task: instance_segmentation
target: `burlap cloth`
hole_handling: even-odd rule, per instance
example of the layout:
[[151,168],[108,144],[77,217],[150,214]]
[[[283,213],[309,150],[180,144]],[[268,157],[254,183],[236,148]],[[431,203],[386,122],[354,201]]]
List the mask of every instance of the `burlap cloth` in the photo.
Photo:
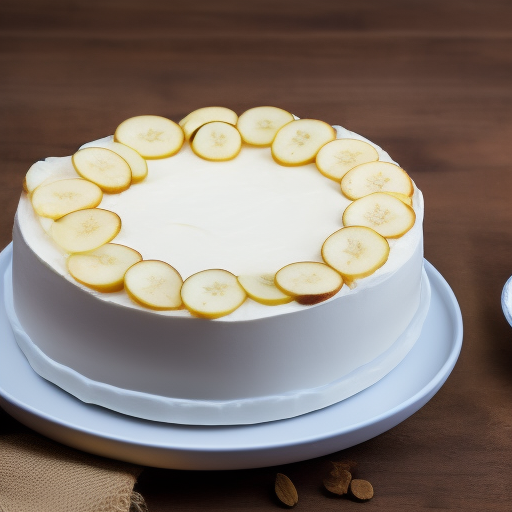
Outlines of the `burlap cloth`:
[[140,494],[132,492],[135,482],[142,469],[133,465],[91,455],[69,448],[31,432],[0,435],[0,512],[144,512],[148,510]]

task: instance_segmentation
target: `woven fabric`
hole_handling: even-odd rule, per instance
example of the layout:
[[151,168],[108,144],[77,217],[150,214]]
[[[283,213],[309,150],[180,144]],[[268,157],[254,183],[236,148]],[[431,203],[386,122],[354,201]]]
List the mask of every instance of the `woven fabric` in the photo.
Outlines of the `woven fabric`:
[[25,433],[0,436],[0,512],[129,512],[133,487],[141,468],[128,464],[87,454],[64,446],[33,433]]

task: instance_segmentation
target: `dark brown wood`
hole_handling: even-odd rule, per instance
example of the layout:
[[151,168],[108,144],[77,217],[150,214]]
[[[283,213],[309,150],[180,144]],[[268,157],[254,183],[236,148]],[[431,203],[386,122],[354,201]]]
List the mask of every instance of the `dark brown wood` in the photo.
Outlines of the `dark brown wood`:
[[[84,142],[110,134],[120,121],[135,114],[156,113],[177,120],[198,106],[225,105],[240,113],[248,107],[267,104],[279,106],[299,115],[342,124],[380,144],[405,167],[422,190],[426,199],[425,255],[451,285],[461,305],[465,331],[462,355],[446,384],[425,407],[398,426],[372,440],[330,456],[280,467],[243,471],[193,473],[146,468],[136,488],[146,497],[151,512],[171,510],[278,510],[272,488],[277,471],[287,474],[298,489],[302,510],[378,510],[384,512],[411,510],[509,511],[512,501],[512,332],[500,309],[500,291],[512,271],[512,5],[511,1],[441,0],[281,1],[237,2],[233,0],[178,2],[164,0],[2,1],[0,5],[0,205],[0,246],[7,246],[24,172],[37,159],[71,154]],[[376,495],[369,503],[337,502],[322,491],[322,481],[331,460],[355,459],[358,477],[371,481]],[[0,412],[1,432],[23,428]]]

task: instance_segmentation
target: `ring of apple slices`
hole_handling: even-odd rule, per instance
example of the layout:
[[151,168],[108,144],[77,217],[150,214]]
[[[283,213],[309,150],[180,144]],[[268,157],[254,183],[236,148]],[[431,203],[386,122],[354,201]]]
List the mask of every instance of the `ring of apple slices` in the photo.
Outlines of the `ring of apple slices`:
[[[306,305],[315,304],[334,296],[345,284],[353,288],[354,281],[371,275],[387,261],[390,249],[387,239],[402,236],[415,224],[415,214],[412,205],[413,183],[405,171],[395,164],[379,161],[379,154],[372,144],[356,139],[336,139],[335,129],[323,121],[308,119],[296,119],[291,113],[273,106],[250,108],[238,117],[234,111],[223,107],[204,107],[191,112],[177,124],[164,117],[147,115],[132,117],[122,122],[115,131],[114,141],[102,143],[102,147],[89,146],[76,152],[71,159],[79,178],[70,180],[68,174],[51,173],[46,162],[37,162],[28,171],[23,184],[37,214],[54,221],[49,227],[49,233],[58,245],[68,252],[67,268],[73,278],[84,285],[101,292],[125,291],[132,300],[141,306],[157,310],[174,310],[186,307],[194,316],[213,319],[230,314],[248,298],[270,307],[294,301]],[[321,255],[324,262],[297,262],[286,265],[274,274],[246,275],[236,276],[227,270],[211,269],[199,272],[183,280],[178,271],[164,261],[146,260],[135,250],[125,246],[111,243],[121,228],[121,220],[115,213],[98,208],[104,193],[115,194],[146,178],[148,171],[146,160],[170,157],[180,150],[186,139],[195,154],[206,160],[223,161],[235,158],[244,143],[259,147],[270,146],[273,159],[283,166],[297,166],[315,162],[318,172],[340,184],[342,193],[353,202],[346,208],[342,218],[343,228],[330,235],[322,245]]]

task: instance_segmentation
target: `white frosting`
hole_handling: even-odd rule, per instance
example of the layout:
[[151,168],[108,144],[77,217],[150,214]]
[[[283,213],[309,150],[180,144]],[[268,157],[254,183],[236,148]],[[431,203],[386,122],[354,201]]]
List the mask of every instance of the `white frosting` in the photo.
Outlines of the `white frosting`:
[[6,311],[18,344],[36,372],[87,403],[94,403],[125,414],[152,420],[175,423],[209,425],[246,424],[283,419],[305,413],[334,404],[372,385],[383,377],[405,357],[420,335],[423,323],[428,312],[431,292],[428,278],[424,270],[421,290],[421,298],[418,310],[406,329],[388,349],[374,359],[333,381],[323,386],[297,390],[292,392],[231,400],[195,400],[176,398],[146,393],[118,387],[89,379],[76,371],[49,358],[28,336],[19,321],[13,308],[12,289],[8,285],[12,282],[11,269],[7,268],[5,279],[5,288],[4,292]]
[[[133,304],[123,292],[100,295],[71,279],[64,264],[67,256],[46,233],[52,221],[37,218],[26,195],[21,198],[13,232],[13,305],[11,320],[20,345],[37,372],[81,399],[146,419],[202,425],[252,423],[291,417],[321,408],[360,391],[392,370],[418,338],[429,304],[428,283],[422,282],[423,252],[423,197],[416,188],[412,199],[417,223],[403,237],[390,241],[391,251],[388,261],[372,275],[358,281],[355,290],[345,286],[334,298],[311,307],[294,303],[269,307],[248,299],[236,312],[217,320],[194,319],[187,311],[157,312]],[[105,196],[101,206],[119,213],[124,224],[114,242],[123,243],[141,252],[144,258],[161,258],[176,267],[183,277],[207,268],[222,267],[235,273],[273,271],[290,262],[305,260],[321,261],[320,248],[326,237],[342,227],[340,218],[347,203],[336,184],[320,174],[313,165],[291,168],[279,167],[270,157],[269,149],[243,147],[238,159],[220,164],[200,160],[186,147],[171,159],[149,161],[149,178],[119,195]],[[69,158],[45,160],[50,179],[76,176]],[[363,138],[337,126],[338,137]],[[382,161],[391,161],[388,155],[376,146]],[[90,144],[103,145],[110,137]]]
[[[149,170],[147,179],[120,194],[105,194],[99,207],[116,212],[122,218],[122,230],[112,242],[126,245],[139,251],[145,259],[159,259],[174,266],[184,279],[197,272],[211,268],[223,268],[235,274],[274,273],[286,264],[298,261],[321,261],[321,246],[328,236],[342,227],[342,213],[351,202],[341,193],[339,184],[323,176],[313,164],[295,167],[283,167],[273,161],[269,148],[244,147],[235,159],[225,162],[212,162],[200,159],[186,143],[179,153],[170,158],[147,161]],[[134,308],[140,308],[123,292],[104,294],[93,291],[75,282],[66,269],[66,255],[39,226],[27,196],[21,198],[18,214],[23,235],[29,246],[58,273],[102,300]],[[422,236],[423,198],[417,188],[412,200],[417,217],[416,225],[404,236],[396,240],[390,240],[391,252],[387,263],[371,276],[358,282],[358,286],[367,286],[400,267],[410,256]],[[300,310],[304,307],[295,302],[275,307],[265,306],[248,299],[241,308],[219,321],[229,321],[263,317]],[[46,159],[44,166],[50,177],[54,171],[55,179],[77,176],[69,157]],[[356,138],[372,144],[378,150],[380,160],[395,163],[382,149],[361,136],[337,126],[338,138]],[[106,147],[112,140],[111,136],[81,146]],[[186,310],[157,312],[169,316],[189,316]],[[52,221],[39,218],[47,231]],[[351,293],[345,285],[337,296]]]

